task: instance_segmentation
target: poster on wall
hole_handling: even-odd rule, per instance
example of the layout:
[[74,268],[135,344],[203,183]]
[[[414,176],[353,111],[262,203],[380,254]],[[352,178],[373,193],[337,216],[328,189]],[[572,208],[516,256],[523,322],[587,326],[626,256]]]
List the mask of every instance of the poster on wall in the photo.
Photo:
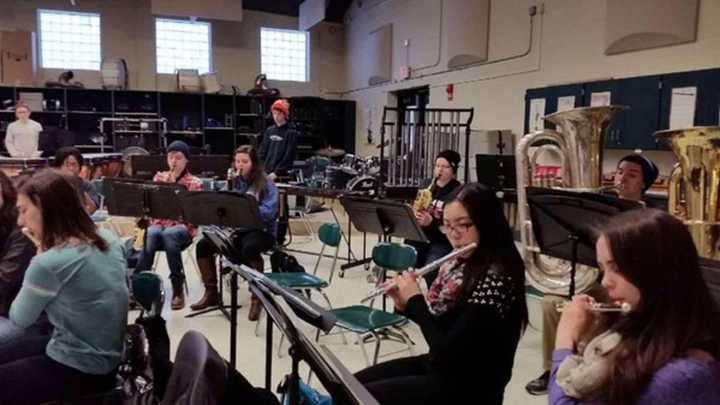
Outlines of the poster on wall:
[[529,117],[529,131],[532,132],[540,131],[544,129],[544,124],[545,106],[546,102],[545,98],[539,98],[530,100]]
[[565,96],[561,97],[558,97],[558,103],[557,112],[565,111],[570,110],[575,108],[575,96]]
[[669,125],[669,129],[675,129],[686,128],[694,126],[695,111],[696,105],[697,87],[682,87],[680,88],[673,88],[672,90]]
[[593,92],[591,95],[591,99],[590,106],[607,106],[611,105],[611,91],[606,91],[604,92]]

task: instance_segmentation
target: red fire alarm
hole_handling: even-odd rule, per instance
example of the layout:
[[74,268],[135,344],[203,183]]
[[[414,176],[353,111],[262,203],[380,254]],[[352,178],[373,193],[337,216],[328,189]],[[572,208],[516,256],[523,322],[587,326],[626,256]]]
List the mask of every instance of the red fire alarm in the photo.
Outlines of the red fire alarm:
[[447,99],[448,101],[452,101],[453,100],[454,92],[454,85],[452,84],[448,84],[446,87]]

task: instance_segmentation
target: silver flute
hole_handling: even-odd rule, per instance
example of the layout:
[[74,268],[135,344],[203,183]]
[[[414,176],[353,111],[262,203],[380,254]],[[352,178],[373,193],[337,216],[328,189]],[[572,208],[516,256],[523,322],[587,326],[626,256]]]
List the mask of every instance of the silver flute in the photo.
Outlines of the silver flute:
[[[459,249],[455,250],[448,254],[434,261],[419,269],[412,271],[419,276],[422,276],[436,270],[438,268],[445,262],[470,251],[478,246],[476,242],[469,243],[471,244],[466,245]],[[398,286],[397,281],[394,281],[376,289],[359,301],[362,303],[369,301],[378,296],[385,294]]]
[[[591,304],[591,311],[596,312],[620,312],[624,314],[628,313],[632,310],[632,306],[626,302],[613,304],[601,303],[595,303]],[[570,305],[571,301],[565,301],[556,306],[556,309],[558,312],[562,312]]]

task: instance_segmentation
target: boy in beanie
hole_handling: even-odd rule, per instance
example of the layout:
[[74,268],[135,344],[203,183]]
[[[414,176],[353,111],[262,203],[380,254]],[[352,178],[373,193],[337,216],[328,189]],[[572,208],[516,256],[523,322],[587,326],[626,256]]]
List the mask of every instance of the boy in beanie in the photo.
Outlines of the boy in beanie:
[[658,169],[654,163],[642,155],[636,154],[632,154],[624,157],[619,161],[614,179],[614,184],[618,191],[618,196],[621,198],[635,200],[637,201],[642,200],[644,193],[650,188],[657,178],[659,174]]
[[[444,256],[453,250],[447,238],[440,230],[443,220],[443,209],[445,202],[451,198],[453,193],[462,184],[455,178],[462,157],[454,150],[445,150],[436,155],[433,178],[424,180],[420,188],[430,188],[432,196],[432,201],[429,207],[416,213],[416,219],[430,243],[425,243],[414,241],[406,241],[410,245],[414,246],[417,252],[416,268],[420,268],[431,262]],[[425,276],[428,287],[433,283],[436,273],[431,273]]]
[[[185,278],[181,254],[183,250],[190,246],[198,228],[183,222],[165,219],[153,219],[145,234],[146,242],[137,264],[137,271],[149,271],[154,261],[155,253],[160,249],[165,251],[170,272],[170,276],[173,292],[171,307],[174,311],[185,307],[185,299],[183,287]],[[184,186],[190,191],[202,191],[202,181],[187,170],[191,150],[185,142],[176,140],[167,147],[167,163],[170,170],[163,172],[158,172],[152,181],[159,182],[176,183]]]
[[296,156],[297,146],[297,134],[295,130],[290,128],[288,124],[290,109],[290,105],[285,99],[279,99],[272,104],[271,111],[275,124],[265,130],[259,150],[259,157],[262,162],[266,172],[271,180],[275,181],[278,176],[284,176],[291,169]]

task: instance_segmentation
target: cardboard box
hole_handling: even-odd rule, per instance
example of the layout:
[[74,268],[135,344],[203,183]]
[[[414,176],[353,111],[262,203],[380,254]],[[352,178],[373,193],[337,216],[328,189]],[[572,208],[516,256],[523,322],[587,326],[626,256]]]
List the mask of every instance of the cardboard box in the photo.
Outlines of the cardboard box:
[[37,73],[37,59],[35,33],[28,31],[1,31],[0,36],[0,81],[4,84],[12,86],[34,86],[36,81]]

